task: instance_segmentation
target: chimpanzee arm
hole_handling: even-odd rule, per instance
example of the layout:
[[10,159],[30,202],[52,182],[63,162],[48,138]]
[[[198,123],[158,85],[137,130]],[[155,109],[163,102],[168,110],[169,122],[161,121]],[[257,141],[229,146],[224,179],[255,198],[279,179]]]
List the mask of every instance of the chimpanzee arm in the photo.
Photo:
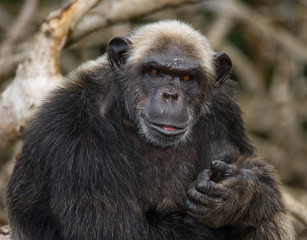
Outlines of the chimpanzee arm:
[[191,217],[209,226],[225,229],[228,233],[229,239],[280,239],[284,240],[289,239],[294,239],[292,226],[287,218],[286,212],[279,188],[279,183],[275,174],[271,167],[257,157],[242,157],[232,164],[227,164],[221,161],[214,161],[211,170],[205,170],[199,175],[198,179],[188,193],[188,211]]

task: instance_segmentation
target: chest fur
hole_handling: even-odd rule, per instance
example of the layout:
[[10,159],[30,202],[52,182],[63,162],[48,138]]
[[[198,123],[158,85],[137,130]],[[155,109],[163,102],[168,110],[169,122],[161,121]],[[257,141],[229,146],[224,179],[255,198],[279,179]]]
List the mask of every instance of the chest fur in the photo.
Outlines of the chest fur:
[[184,204],[186,191],[190,183],[196,179],[198,173],[196,167],[197,156],[195,152],[189,151],[153,149],[145,148],[139,152],[138,156],[137,179],[137,196],[144,208],[152,206],[157,206],[163,202],[167,202],[175,207]]

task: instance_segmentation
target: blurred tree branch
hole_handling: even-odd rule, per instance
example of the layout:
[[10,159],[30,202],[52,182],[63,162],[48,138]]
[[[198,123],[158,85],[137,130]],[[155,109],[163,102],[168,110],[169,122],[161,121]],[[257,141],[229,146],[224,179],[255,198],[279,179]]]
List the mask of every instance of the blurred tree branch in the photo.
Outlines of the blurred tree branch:
[[6,23],[12,22],[13,18],[0,4],[0,29],[6,30],[8,31],[10,27],[10,26],[11,25]]
[[307,227],[307,207],[304,205],[295,200],[291,195],[285,192],[284,193],[284,199],[293,217],[294,217],[297,219]]
[[20,46],[16,47],[17,43],[21,42],[26,34],[27,27],[31,22],[33,20],[34,14],[33,14],[37,8],[38,0],[26,0],[17,18],[11,27],[8,23],[10,22],[11,15],[10,17],[0,5],[0,16],[4,16],[0,20],[1,23],[7,23],[2,25],[7,26],[7,30],[6,38],[2,44],[0,48],[0,66],[2,66],[0,69],[0,84],[2,79],[4,79],[14,73],[14,71],[18,63],[19,63],[26,58],[26,54],[24,48],[27,50],[28,43]]
[[18,17],[13,25],[9,30],[7,34],[7,37],[5,41],[2,45],[1,50],[5,50],[5,49],[10,47],[20,41],[25,33],[27,25],[32,22],[34,12],[37,8],[38,2],[38,0],[26,0],[22,8]]
[[18,139],[20,132],[29,116],[31,116],[32,112],[49,90],[53,89],[62,78],[59,68],[59,60],[60,54],[69,36],[79,20],[94,6],[99,2],[98,0],[80,1],[76,0],[66,7],[57,11],[51,12],[42,24],[39,31],[35,37],[31,47],[25,60],[18,67],[15,78],[12,82],[0,95],[0,113],[1,117],[0,122],[0,152],[5,151],[13,143]]
[[307,44],[294,37],[293,35],[282,28],[278,28],[272,25],[268,19],[240,2],[236,0],[220,0],[216,1],[205,1],[204,6],[208,9],[220,14],[225,14],[224,9],[227,9],[227,15],[231,15],[238,21],[246,25],[254,30],[259,32],[259,34],[264,36],[275,41],[279,45],[293,57],[302,61],[307,61]]
[[79,40],[83,37],[101,28],[118,22],[127,20],[147,14],[168,7],[173,7],[188,3],[195,3],[200,1],[198,0],[161,0],[157,1],[147,0],[121,0],[119,1],[103,1],[84,18],[80,22],[72,34],[71,38],[67,44],[71,44]]

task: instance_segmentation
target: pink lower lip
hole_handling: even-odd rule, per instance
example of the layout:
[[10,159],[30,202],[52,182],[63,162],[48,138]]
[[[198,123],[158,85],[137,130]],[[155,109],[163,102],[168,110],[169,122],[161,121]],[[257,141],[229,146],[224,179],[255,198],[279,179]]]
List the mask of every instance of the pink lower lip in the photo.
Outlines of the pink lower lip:
[[175,127],[167,126],[163,126],[162,128],[167,131],[175,131],[178,129],[173,128]]

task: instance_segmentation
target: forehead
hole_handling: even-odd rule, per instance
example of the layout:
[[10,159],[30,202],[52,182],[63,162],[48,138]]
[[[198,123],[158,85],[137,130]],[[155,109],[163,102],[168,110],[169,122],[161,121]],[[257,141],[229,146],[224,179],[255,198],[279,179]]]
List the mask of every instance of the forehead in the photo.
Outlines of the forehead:
[[199,61],[191,56],[190,57],[191,54],[185,51],[179,46],[171,46],[165,48],[158,51],[151,51],[148,56],[147,56],[141,61],[140,62],[140,66],[155,65],[159,65],[164,67],[173,69],[174,68],[179,68],[183,70],[186,69],[186,70],[194,68],[194,69],[198,68],[199,70],[202,66],[199,63]]
[[161,41],[161,45],[158,45],[154,46],[149,50],[146,52],[150,55],[158,55],[162,57],[169,58],[175,58],[189,60],[193,60],[198,62],[203,61],[197,52],[197,51],[195,47],[189,44],[175,43],[177,42],[169,41],[171,42],[165,41],[166,42]]
[[185,57],[196,61],[208,72],[213,71],[213,56],[214,52],[211,48],[207,39],[197,31],[187,25],[177,21],[165,21],[147,25],[138,29],[130,35],[130,39],[132,43],[129,56],[129,60],[131,64],[137,64],[146,58],[156,55],[163,55],[174,57]]

